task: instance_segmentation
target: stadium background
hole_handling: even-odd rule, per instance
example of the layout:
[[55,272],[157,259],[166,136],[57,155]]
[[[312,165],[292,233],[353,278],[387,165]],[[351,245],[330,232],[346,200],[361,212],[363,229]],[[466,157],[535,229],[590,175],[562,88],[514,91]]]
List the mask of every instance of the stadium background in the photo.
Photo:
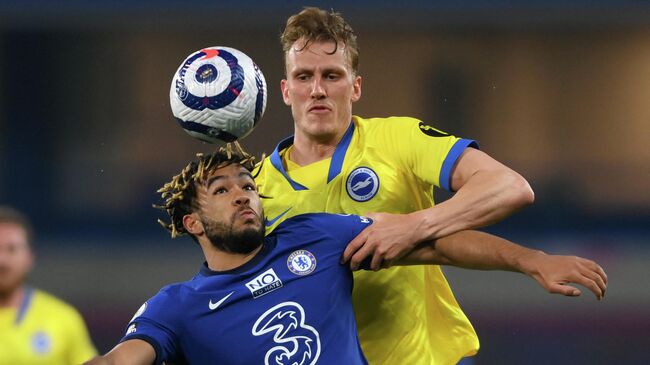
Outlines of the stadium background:
[[[342,12],[360,36],[363,97],[354,109],[362,116],[411,115],[452,133],[477,139],[484,150],[526,176],[537,193],[535,205],[489,229],[513,240],[554,253],[577,254],[598,260],[609,274],[610,284],[605,300],[599,303],[585,289],[580,299],[548,295],[532,281],[519,274],[447,269],[448,277],[460,303],[476,327],[483,344],[474,364],[650,364],[650,243],[650,148],[650,4],[639,1],[413,1],[398,6],[389,1],[310,2]],[[192,1],[0,1],[0,203],[13,205],[31,215],[37,230],[37,267],[30,281],[76,305],[86,318],[98,349],[105,351],[119,339],[132,313],[164,284],[192,277],[202,259],[199,251],[189,239],[172,240],[156,225],[155,190],[199,151],[210,151],[212,147],[191,139],[176,124],[169,111],[168,96],[171,75],[186,55],[204,46],[227,45],[246,51],[264,71],[270,89],[267,112],[258,128],[243,143],[255,153],[270,153],[279,139],[291,133],[290,114],[279,93],[283,62],[278,36],[286,18],[305,4],[290,1],[277,6],[265,1],[214,2]]]

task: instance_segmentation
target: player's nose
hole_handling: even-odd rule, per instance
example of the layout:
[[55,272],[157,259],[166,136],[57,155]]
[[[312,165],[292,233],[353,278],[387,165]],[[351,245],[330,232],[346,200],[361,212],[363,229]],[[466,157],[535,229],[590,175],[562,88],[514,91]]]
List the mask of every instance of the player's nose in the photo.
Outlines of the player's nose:
[[326,96],[325,90],[323,87],[321,80],[318,78],[314,78],[314,81],[312,82],[311,95],[312,98],[320,99]]
[[236,206],[245,205],[249,205],[250,203],[250,198],[241,192],[240,192],[234,197],[233,202],[233,204]]

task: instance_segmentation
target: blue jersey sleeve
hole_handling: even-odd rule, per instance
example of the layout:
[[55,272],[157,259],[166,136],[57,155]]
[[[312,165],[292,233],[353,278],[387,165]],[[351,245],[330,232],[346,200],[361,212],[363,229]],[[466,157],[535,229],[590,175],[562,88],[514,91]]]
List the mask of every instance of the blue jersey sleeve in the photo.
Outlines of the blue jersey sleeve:
[[154,348],[156,355],[155,365],[176,360],[178,354],[177,343],[178,343],[175,331],[175,309],[174,301],[164,289],[162,291],[141,306],[129,323],[125,336],[119,341],[122,342],[133,339],[139,339],[147,342]]
[[343,249],[347,246],[347,244],[355,238],[359,233],[372,224],[372,220],[369,218],[361,216],[348,214],[349,215],[337,214],[324,214],[325,223],[323,226],[328,228],[328,230],[341,245]]
[[[324,214],[320,217],[325,221],[321,225],[326,228],[328,233],[333,236],[333,241],[339,246],[341,255],[347,246],[356,236],[373,223],[373,221],[369,218],[361,216],[348,214]],[[372,260],[372,256],[370,256],[360,263],[360,269],[369,269]]]

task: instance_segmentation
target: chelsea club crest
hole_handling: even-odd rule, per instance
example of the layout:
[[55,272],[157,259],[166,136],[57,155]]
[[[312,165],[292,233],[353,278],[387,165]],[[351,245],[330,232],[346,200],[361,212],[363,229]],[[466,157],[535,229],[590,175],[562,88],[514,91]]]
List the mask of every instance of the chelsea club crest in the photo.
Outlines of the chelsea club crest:
[[307,275],[311,273],[315,270],[317,262],[315,256],[310,252],[306,250],[296,250],[288,257],[287,261],[287,265],[290,271],[295,274],[302,276]]
[[358,167],[350,173],[346,182],[346,189],[349,196],[354,200],[358,202],[364,202],[373,198],[379,190],[379,179],[376,173],[371,168],[365,167]]

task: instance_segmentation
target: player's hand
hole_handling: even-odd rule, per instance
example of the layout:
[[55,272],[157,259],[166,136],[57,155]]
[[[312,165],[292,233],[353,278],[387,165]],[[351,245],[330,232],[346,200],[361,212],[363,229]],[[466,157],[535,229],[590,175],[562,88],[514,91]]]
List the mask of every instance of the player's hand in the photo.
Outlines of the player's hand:
[[413,250],[417,243],[414,216],[406,214],[370,213],[365,215],[373,220],[373,224],[358,234],[348,245],[343,254],[342,263],[349,262],[351,270],[358,270],[361,263],[368,257],[372,256],[370,268],[375,271],[392,266],[394,262]]
[[535,251],[520,260],[522,265],[521,271],[535,279],[544,289],[553,294],[561,294],[567,296],[579,296],[582,292],[577,288],[567,284],[572,283],[581,285],[589,289],[600,300],[604,298],[607,285],[607,276],[602,267],[592,260],[574,256],[548,255],[540,251]]

